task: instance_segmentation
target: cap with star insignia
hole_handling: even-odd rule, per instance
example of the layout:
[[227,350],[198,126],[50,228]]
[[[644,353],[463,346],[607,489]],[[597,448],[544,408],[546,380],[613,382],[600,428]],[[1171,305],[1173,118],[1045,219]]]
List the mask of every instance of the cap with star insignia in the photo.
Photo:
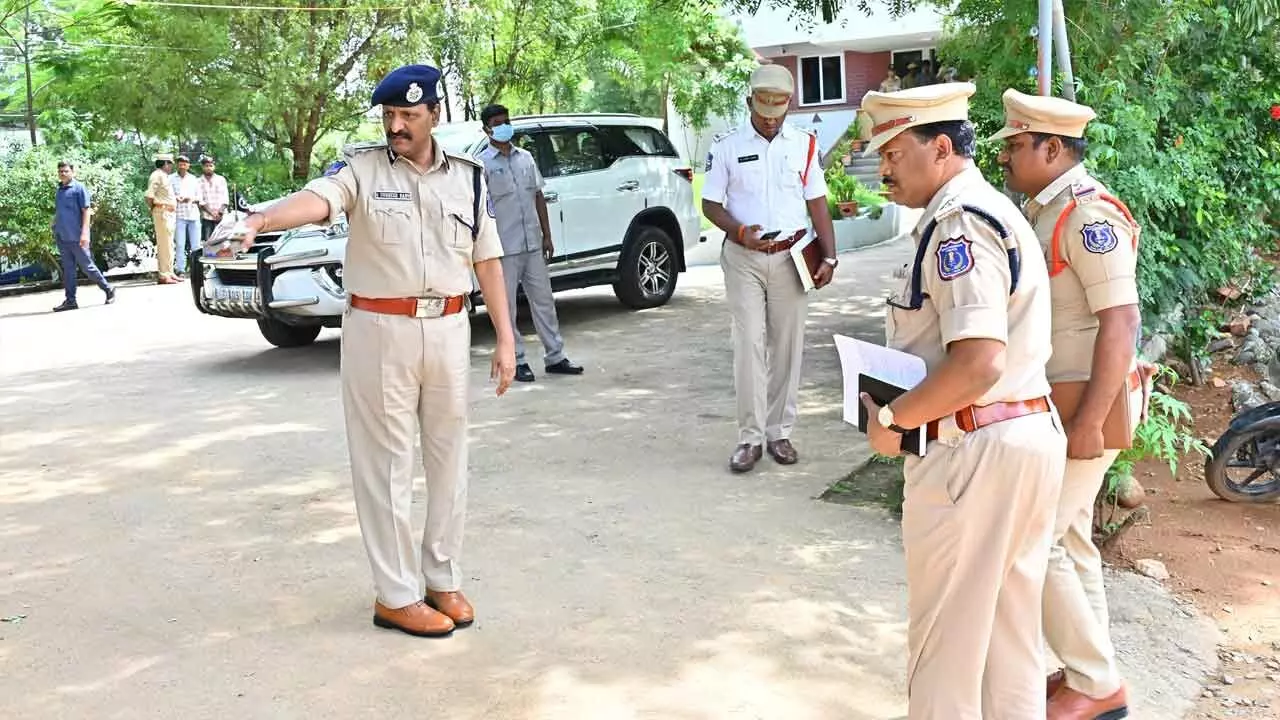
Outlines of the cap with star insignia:
[[409,107],[425,103],[433,103],[439,100],[437,89],[441,74],[437,68],[427,65],[406,65],[389,72],[378,84],[371,95],[371,105],[381,105],[399,107]]

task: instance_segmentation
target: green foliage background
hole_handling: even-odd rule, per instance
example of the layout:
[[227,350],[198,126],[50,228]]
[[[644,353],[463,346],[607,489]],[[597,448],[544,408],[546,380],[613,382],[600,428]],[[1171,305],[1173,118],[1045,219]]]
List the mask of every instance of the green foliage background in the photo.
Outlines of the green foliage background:
[[[1139,279],[1145,324],[1152,329],[1178,305],[1186,305],[1191,324],[1202,323],[1197,306],[1214,290],[1255,272],[1259,253],[1274,249],[1280,208],[1280,123],[1271,117],[1271,107],[1280,103],[1280,26],[1270,21],[1280,3],[1239,1],[1230,5],[1204,0],[1097,0],[1065,3],[1079,102],[1093,106],[1099,117],[1089,127],[1088,166],[1130,207],[1142,227]],[[1036,65],[1037,44],[1028,31],[1037,24],[1036,3],[995,0],[959,0],[939,55],[958,65],[962,76],[977,76],[972,115],[983,137],[1002,125],[1001,93],[1008,87],[1036,93],[1036,79],[1028,71]],[[994,160],[1000,144],[988,142],[981,147],[980,163],[990,179],[1002,176]],[[1061,95],[1062,75],[1056,76],[1055,94]]]

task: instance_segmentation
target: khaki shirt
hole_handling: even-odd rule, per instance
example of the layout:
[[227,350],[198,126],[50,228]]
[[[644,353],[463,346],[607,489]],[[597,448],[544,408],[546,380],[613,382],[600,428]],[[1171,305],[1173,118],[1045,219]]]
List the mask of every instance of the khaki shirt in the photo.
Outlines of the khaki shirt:
[[511,255],[542,250],[543,237],[541,223],[537,212],[536,197],[545,184],[531,153],[512,144],[510,155],[505,155],[493,145],[489,145],[478,156],[485,169],[485,179],[493,200],[495,216],[504,254]]
[[1068,265],[1050,279],[1053,312],[1052,325],[1052,355],[1047,371],[1050,382],[1089,380],[1091,374],[1094,347],[1099,324],[1096,313],[1114,307],[1139,304],[1136,277],[1137,255],[1134,244],[1136,229],[1116,206],[1097,197],[1107,191],[1082,165],[1077,165],[1057,179],[1026,204],[1026,214],[1034,225],[1046,261],[1052,270],[1052,237],[1059,217],[1071,199],[1076,197],[1077,207],[1068,217],[1059,236],[1058,256]]
[[[473,173],[480,167],[474,160],[444,152],[438,143],[433,143],[435,154],[431,167],[419,168],[405,158],[396,155],[384,144],[344,150],[344,159],[304,187],[330,204],[329,223],[345,213],[350,227],[344,267],[344,288],[351,294],[373,298],[445,297],[468,294],[473,291],[471,271],[474,264],[502,256],[502,249],[482,179],[478,218],[473,218]],[[479,222],[479,230],[473,242],[472,223]]]
[[[1051,311],[1047,270],[1032,227],[1009,199],[986,182],[978,169],[970,167],[944,185],[932,199],[913,233],[918,248],[929,221],[938,220],[923,256],[921,288],[926,296],[919,310],[907,310],[894,305],[910,305],[911,288],[910,267],[903,282],[903,289],[890,300],[886,334],[889,346],[922,357],[929,372],[934,372],[946,357],[947,346],[954,341],[980,338],[998,340],[1006,345],[1005,371],[999,381],[974,404],[1029,400],[1050,394],[1044,368],[1050,357],[1050,327]],[[961,204],[983,209],[1011,232],[1009,243],[1020,251],[1020,271],[1016,291],[1010,296],[1012,278],[1006,244],[991,226],[973,214],[961,209]]]
[[152,200],[156,209],[166,209],[171,211],[176,208],[176,200],[171,183],[169,174],[158,168],[150,176],[145,197]]

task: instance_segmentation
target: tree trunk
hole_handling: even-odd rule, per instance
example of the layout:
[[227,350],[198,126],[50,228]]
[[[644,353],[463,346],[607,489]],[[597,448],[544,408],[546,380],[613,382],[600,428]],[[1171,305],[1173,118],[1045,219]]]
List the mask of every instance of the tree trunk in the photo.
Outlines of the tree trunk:
[[312,152],[315,142],[315,137],[295,137],[290,144],[290,149],[292,156],[292,176],[294,180],[304,181],[308,179],[310,172],[310,164]]

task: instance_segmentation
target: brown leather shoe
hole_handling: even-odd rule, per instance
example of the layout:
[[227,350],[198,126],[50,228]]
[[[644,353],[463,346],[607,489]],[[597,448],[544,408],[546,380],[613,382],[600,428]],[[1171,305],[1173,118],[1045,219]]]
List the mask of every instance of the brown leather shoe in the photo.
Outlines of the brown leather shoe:
[[394,609],[389,608],[376,601],[374,608],[373,624],[378,627],[398,630],[411,635],[422,637],[442,637],[450,635],[455,627],[454,622],[447,616],[430,608],[423,602],[418,602],[402,608]]
[[744,473],[752,470],[757,462],[762,458],[762,447],[759,445],[743,444],[737,445],[737,447],[731,457],[729,465],[732,472],[739,473]]
[[798,460],[798,453],[788,438],[769,442],[767,448],[770,455],[777,463],[785,465],[795,464]]
[[1100,699],[1093,699],[1064,685],[1049,702],[1047,708],[1047,720],[1120,720],[1129,717],[1124,686],[1108,697]]
[[1061,688],[1065,686],[1066,678],[1065,669],[1058,669],[1049,675],[1046,679],[1046,695],[1047,699],[1051,699]]
[[465,628],[474,622],[474,609],[461,591],[443,592],[427,590],[424,602],[430,607],[449,617],[457,628]]

